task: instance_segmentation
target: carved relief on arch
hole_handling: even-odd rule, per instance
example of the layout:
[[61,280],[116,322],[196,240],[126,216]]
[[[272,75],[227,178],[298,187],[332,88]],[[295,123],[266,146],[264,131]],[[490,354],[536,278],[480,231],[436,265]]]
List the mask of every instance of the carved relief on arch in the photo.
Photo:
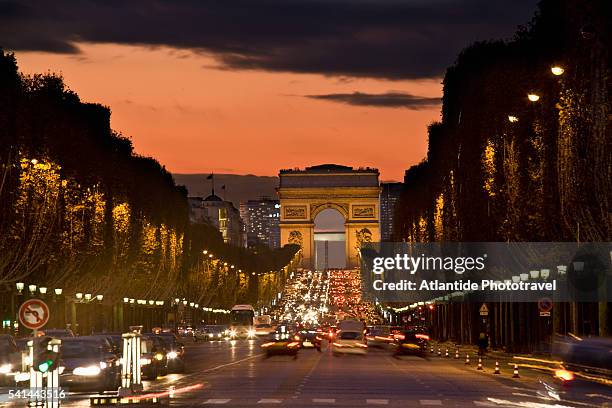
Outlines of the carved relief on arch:
[[295,231],[295,230],[290,232],[288,239],[288,243],[291,244],[299,245],[300,248],[303,248],[303,236],[301,232],[299,231]]
[[348,219],[349,211],[349,203],[335,203],[327,202],[325,203],[310,203],[310,217],[314,220],[319,213],[324,210],[329,208],[336,209],[346,219]]

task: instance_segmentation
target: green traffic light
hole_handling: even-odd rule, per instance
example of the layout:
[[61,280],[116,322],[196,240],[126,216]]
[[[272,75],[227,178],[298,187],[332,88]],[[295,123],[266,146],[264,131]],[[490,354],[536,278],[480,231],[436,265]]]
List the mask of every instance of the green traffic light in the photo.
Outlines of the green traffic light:
[[50,360],[46,360],[38,365],[38,371],[44,373],[48,371],[52,364],[52,361]]

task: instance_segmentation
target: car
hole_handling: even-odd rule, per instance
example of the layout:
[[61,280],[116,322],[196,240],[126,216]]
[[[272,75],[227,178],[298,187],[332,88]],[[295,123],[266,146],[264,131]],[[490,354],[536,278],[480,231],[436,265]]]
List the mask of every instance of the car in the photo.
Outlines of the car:
[[271,324],[267,323],[259,323],[254,325],[255,335],[258,337],[265,337],[269,335],[270,333],[274,331],[274,327]]
[[320,353],[321,349],[321,342],[323,338],[321,334],[315,330],[309,330],[303,329],[305,330],[301,330],[297,333],[297,337],[300,342],[300,346],[303,348],[316,348]]
[[120,385],[121,377],[121,364],[116,355],[109,351],[106,345],[99,338],[86,336],[62,339],[60,364],[60,383],[65,387],[76,390],[104,392],[103,391],[117,390]]
[[14,385],[15,383],[14,375],[21,370],[21,353],[14,339],[11,335],[0,335],[0,385]]
[[261,344],[261,348],[265,351],[265,358],[275,355],[289,355],[297,358],[300,347],[300,342],[299,337],[296,333],[291,331],[287,326],[281,325],[273,332],[268,335],[265,342]]
[[156,337],[160,339],[164,342],[165,346],[167,361],[168,373],[180,373],[185,371],[185,349],[184,344],[180,342],[176,336],[172,333],[167,333],[163,332],[158,334],[151,334],[152,337]]
[[150,380],[155,380],[159,376],[167,375],[168,369],[167,348],[165,343],[159,336],[143,336],[141,339],[141,374],[143,379]]
[[391,333],[390,326],[378,325],[368,327],[366,333],[366,339],[368,347],[386,347],[394,341],[394,339]]
[[396,338],[394,354],[396,356],[408,354],[416,355],[424,357],[426,354],[428,336],[421,333],[418,333],[412,330],[406,330],[399,334],[396,334]]
[[71,337],[75,337],[75,336],[71,329],[44,329],[38,331],[37,336],[45,336],[62,339],[63,338]]
[[332,343],[332,352],[335,357],[344,354],[354,354],[365,355],[368,347],[365,341],[364,336],[362,331],[352,330],[339,330]]
[[225,339],[227,330],[226,326],[220,325],[205,325],[197,328],[194,332],[194,341],[217,341]]

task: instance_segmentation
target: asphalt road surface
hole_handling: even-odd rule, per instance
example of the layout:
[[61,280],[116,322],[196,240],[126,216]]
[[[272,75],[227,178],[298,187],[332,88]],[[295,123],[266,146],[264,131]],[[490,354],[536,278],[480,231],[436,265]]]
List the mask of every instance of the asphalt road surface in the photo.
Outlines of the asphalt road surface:
[[[145,388],[152,392],[162,392],[174,387],[174,395],[168,404],[178,407],[208,406],[243,407],[249,406],[306,407],[367,407],[371,406],[410,407],[567,407],[612,406],[612,387],[588,385],[578,401],[553,401],[538,397],[537,375],[525,373],[518,379],[511,378],[512,371],[505,366],[501,375],[493,375],[492,370],[487,367],[484,372],[476,370],[475,365],[466,366],[463,361],[432,356],[428,359],[410,356],[394,358],[389,351],[370,348],[366,356],[346,356],[336,357],[328,350],[320,353],[312,349],[301,350],[297,359],[287,356],[277,356],[265,359],[257,341],[238,340],[200,343],[187,343],[187,371],[182,374],[171,374],[152,382],[145,382]],[[87,395],[74,393],[62,406],[71,407],[89,406]]]

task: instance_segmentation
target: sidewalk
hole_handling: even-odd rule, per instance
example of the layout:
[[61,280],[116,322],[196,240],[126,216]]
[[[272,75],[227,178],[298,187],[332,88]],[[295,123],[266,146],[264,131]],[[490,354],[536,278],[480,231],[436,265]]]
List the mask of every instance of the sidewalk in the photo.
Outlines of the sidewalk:
[[[555,376],[556,371],[563,368],[563,362],[554,358],[541,355],[510,353],[499,350],[489,350],[485,355],[480,357],[482,362],[483,372],[488,373],[493,373],[495,368],[495,363],[498,362],[500,369],[500,376],[508,377],[512,377],[515,365],[518,369],[520,378],[525,377],[531,379],[541,378],[543,376],[550,377]],[[447,359],[455,359],[467,366],[472,366],[475,370],[478,365],[478,348],[474,345],[458,345],[451,341],[443,342],[431,341],[428,351],[429,355],[437,358],[440,351],[440,358]],[[612,379],[604,376],[596,375],[586,372],[574,372],[575,376],[587,381],[595,382],[601,384],[612,386]],[[469,365],[465,363],[467,354],[469,357]],[[459,359],[455,358],[457,350],[459,353]],[[448,349],[448,357],[445,356]],[[433,353],[430,351],[433,347]]]

